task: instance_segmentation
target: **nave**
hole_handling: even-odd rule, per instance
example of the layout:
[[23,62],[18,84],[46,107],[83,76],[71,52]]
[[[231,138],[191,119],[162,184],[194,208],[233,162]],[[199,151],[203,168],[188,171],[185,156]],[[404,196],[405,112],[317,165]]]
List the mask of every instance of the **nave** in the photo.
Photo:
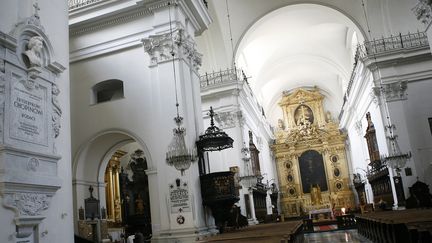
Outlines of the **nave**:
[[333,231],[331,231],[315,233],[309,233],[304,235],[304,243],[340,243],[344,242],[355,243],[371,243],[373,242],[369,240],[362,236],[358,234],[357,230],[353,229],[349,230]]

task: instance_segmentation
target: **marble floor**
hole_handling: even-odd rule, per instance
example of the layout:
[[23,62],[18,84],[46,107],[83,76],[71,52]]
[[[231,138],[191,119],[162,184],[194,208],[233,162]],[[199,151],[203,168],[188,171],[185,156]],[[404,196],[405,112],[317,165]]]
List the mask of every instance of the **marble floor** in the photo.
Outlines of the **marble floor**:
[[358,234],[356,229],[352,230],[347,230],[333,231],[317,233],[309,233],[304,235],[304,243],[343,243],[341,242],[350,243],[371,243],[373,242],[369,240]]

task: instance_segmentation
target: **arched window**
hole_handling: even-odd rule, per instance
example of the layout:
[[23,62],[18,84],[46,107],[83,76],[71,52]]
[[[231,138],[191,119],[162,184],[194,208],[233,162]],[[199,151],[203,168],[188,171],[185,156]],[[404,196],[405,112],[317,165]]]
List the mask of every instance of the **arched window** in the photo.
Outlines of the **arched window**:
[[110,80],[103,81],[98,83],[92,87],[92,98],[91,103],[93,104],[97,104],[103,102],[115,100],[119,99],[124,98],[124,94],[123,81],[114,79]]

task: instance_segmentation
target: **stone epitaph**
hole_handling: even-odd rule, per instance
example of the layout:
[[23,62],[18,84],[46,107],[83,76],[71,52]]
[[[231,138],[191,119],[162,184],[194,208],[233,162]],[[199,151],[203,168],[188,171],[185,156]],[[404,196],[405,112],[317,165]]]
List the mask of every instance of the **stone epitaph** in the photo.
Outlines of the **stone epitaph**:
[[0,197],[3,206],[14,211],[16,216],[9,219],[16,224],[16,232],[10,232],[13,242],[34,242],[40,235],[38,224],[44,219],[44,211],[48,209],[52,197],[60,187],[61,181],[57,174],[57,163],[61,157],[56,154],[55,139],[59,134],[60,128],[61,108],[57,99],[60,92],[56,83],[58,77],[65,68],[53,59],[54,51],[37,14],[39,7],[35,4],[35,14],[16,24],[14,29],[9,33],[0,32],[0,174]]

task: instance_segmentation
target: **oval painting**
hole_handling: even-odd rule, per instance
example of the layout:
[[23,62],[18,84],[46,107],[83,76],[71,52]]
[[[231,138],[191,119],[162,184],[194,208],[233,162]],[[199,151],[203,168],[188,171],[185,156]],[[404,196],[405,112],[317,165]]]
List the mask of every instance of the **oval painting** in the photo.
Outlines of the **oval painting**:
[[339,168],[335,168],[334,171],[334,175],[335,177],[339,177],[340,176],[340,172]]

